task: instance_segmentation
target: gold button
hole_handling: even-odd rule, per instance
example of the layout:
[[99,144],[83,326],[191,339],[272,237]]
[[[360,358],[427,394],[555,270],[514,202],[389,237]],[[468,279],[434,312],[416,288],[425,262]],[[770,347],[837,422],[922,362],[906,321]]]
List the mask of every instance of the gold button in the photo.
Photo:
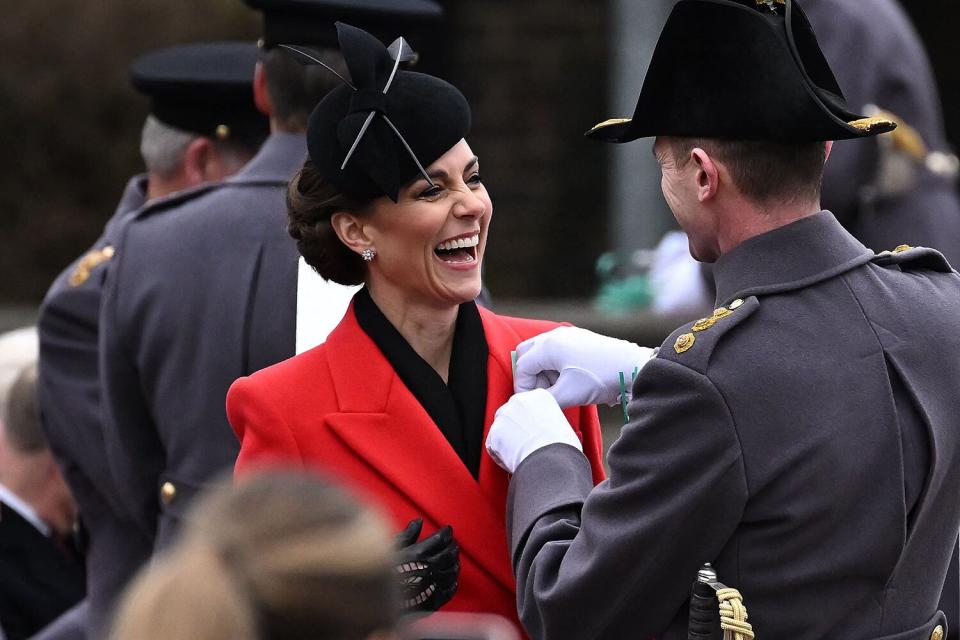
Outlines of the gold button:
[[676,353],[680,354],[686,352],[694,345],[696,338],[694,334],[690,333],[686,333],[678,337],[674,346]]
[[714,311],[712,316],[714,320],[719,320],[728,316],[731,315],[731,311],[724,307],[720,307]]
[[709,318],[704,318],[699,320],[693,324],[692,329],[693,331],[698,332],[703,331],[710,328],[715,324],[715,320],[711,317]]
[[904,244],[897,247],[893,250],[893,253],[896,254],[902,253],[909,250],[913,248],[913,247],[909,245]]
[[225,140],[230,137],[231,132],[229,127],[225,124],[221,124],[216,127],[215,134],[218,140]]
[[740,299],[737,299],[730,303],[729,308],[731,310],[735,310],[744,304],[744,300]]
[[161,496],[162,502],[166,505],[168,505],[175,499],[177,491],[175,485],[170,482],[165,482],[161,488]]
[[931,634],[930,639],[933,640],[942,640],[944,636],[944,629],[942,625],[937,625]]

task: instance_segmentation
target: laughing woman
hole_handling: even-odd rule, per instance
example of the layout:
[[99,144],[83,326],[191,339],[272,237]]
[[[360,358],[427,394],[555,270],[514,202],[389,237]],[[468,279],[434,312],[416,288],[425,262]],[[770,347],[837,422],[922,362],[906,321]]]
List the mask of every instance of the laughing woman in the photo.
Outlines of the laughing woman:
[[[288,189],[289,229],[306,261],[323,277],[344,284],[363,284],[342,321],[321,346],[234,383],[228,397],[228,415],[242,443],[236,472],[276,463],[319,468],[344,480],[383,508],[398,529],[420,517],[426,533],[451,524],[460,549],[460,583],[446,610],[494,612],[516,621],[514,583],[507,549],[504,516],[508,478],[483,449],[483,439],[496,411],[513,393],[511,353],[519,342],[555,327],[552,323],[503,317],[480,308],[473,302],[481,290],[481,268],[493,206],[480,177],[480,163],[465,139],[470,125],[470,109],[458,89],[435,77],[397,69],[409,50],[399,40],[388,48],[367,33],[342,24],[337,26],[351,81],[328,95],[311,116],[308,131],[309,159]],[[595,482],[602,479],[601,438],[594,408],[569,409],[566,415],[592,464]],[[443,604],[434,598],[424,609]]]

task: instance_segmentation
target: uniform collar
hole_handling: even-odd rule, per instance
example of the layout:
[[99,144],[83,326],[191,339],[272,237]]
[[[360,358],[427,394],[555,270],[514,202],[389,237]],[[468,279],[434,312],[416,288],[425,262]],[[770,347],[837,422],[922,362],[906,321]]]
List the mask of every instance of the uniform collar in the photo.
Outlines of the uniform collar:
[[225,181],[229,183],[288,182],[303,164],[307,156],[305,134],[275,132],[270,135],[263,144],[258,152],[242,170]]
[[874,253],[857,240],[842,227],[830,211],[822,211],[792,223],[747,240],[719,258],[714,266],[718,305],[728,304],[734,298],[782,292],[806,287],[867,263],[874,257]]
[[147,202],[148,178],[146,173],[134,175],[128,182],[114,214],[105,226],[109,228],[116,224],[130,214],[144,208]]
[[116,210],[115,216],[116,218],[143,206],[146,201],[148,186],[148,178],[146,173],[134,175],[128,182]]
[[3,484],[0,484],[0,501],[18,514],[45,536],[51,536],[51,527],[42,520],[34,509],[11,490]]

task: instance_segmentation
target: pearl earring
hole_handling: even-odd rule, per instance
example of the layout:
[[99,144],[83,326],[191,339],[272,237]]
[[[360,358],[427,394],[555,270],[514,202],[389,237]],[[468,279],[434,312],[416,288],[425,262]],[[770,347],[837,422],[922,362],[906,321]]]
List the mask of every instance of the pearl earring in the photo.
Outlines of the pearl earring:
[[375,249],[371,248],[365,248],[361,253],[362,258],[366,262],[372,262],[375,258],[377,254]]

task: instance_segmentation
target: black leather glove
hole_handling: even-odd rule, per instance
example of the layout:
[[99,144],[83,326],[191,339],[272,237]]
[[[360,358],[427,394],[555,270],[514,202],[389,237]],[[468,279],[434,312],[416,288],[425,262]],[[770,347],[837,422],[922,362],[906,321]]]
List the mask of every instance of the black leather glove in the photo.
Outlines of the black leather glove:
[[424,611],[435,611],[448,602],[456,592],[460,569],[458,544],[454,538],[451,525],[445,527],[417,543],[422,529],[422,519],[411,520],[404,530],[397,535],[395,541],[398,552],[397,573],[400,580],[402,607],[405,612]]

